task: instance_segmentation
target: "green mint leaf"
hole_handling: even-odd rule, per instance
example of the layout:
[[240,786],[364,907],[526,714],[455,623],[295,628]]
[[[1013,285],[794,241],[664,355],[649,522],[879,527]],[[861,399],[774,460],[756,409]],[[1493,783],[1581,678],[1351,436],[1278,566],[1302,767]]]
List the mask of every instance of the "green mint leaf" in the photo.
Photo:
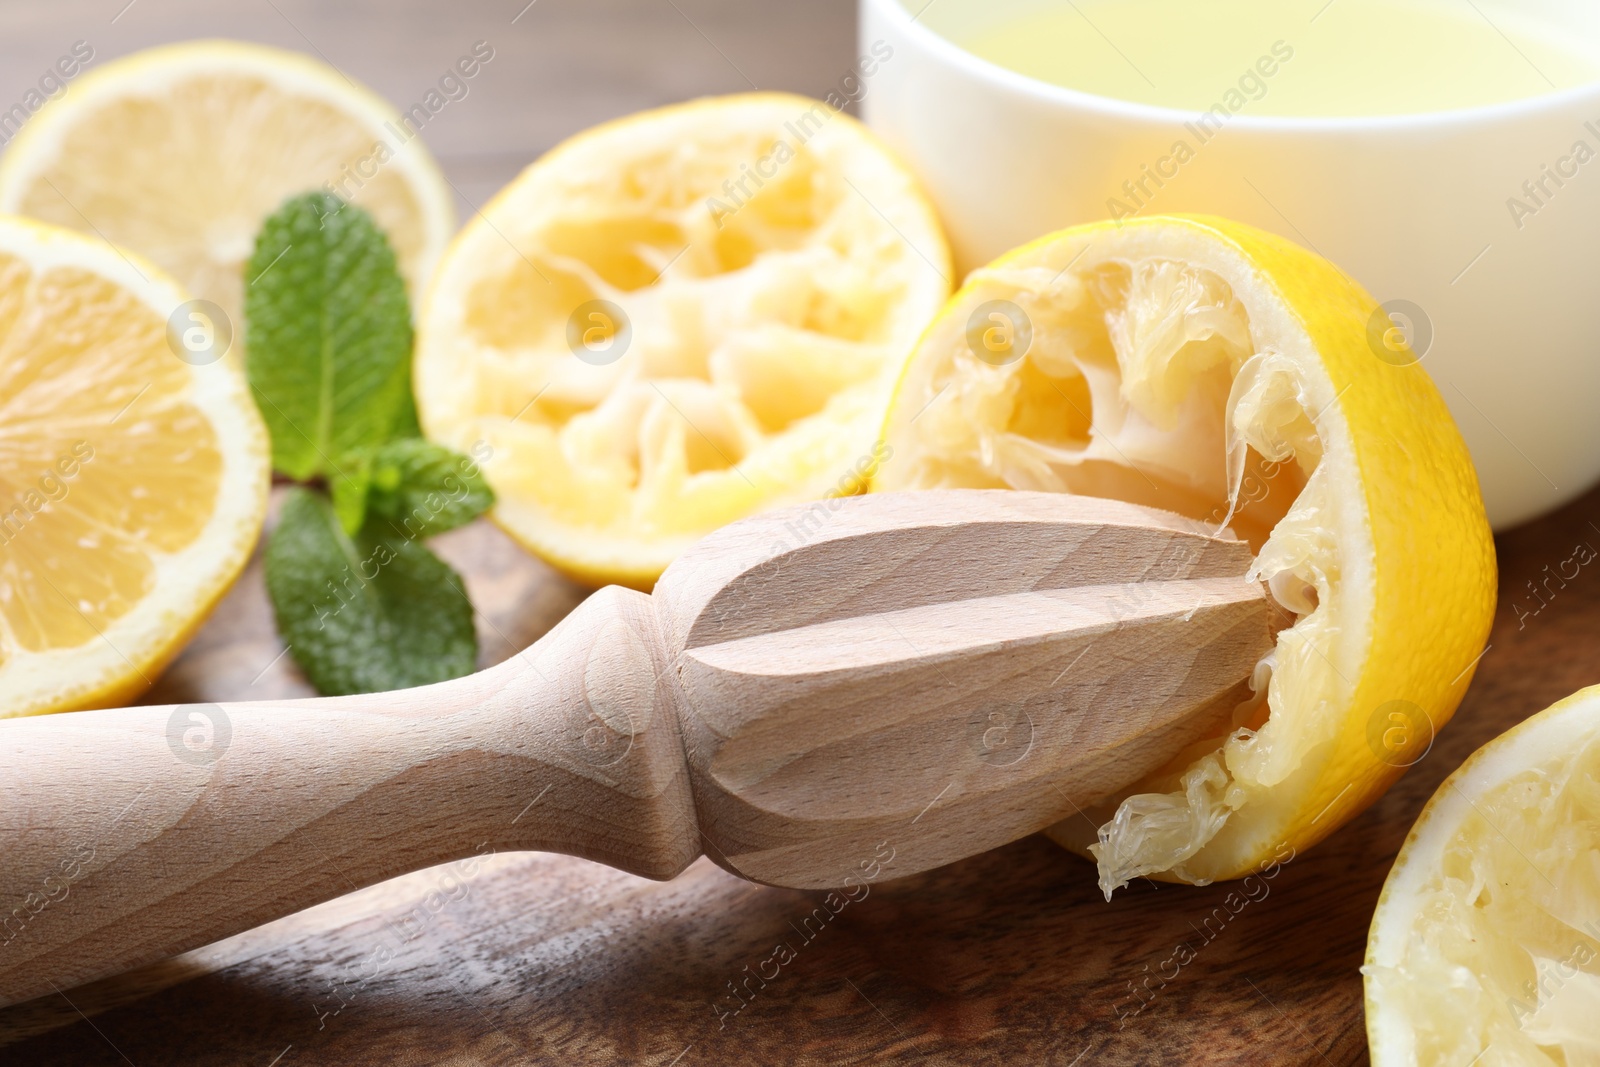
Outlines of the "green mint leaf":
[[406,292],[390,244],[366,212],[326,193],[312,193],[289,199],[263,225],[245,273],[246,367],[249,380],[271,435],[274,467],[297,481],[332,475],[334,461],[359,448],[377,446],[416,424],[410,389],[411,326]]
[[373,466],[373,451],[368,449],[361,449],[344,455],[327,478],[334,511],[344,532],[350,536],[356,535],[365,523]]
[[376,532],[372,523],[353,539],[343,531],[327,498],[312,490],[292,488],[265,551],[266,582],[280,631],[297,663],[318,691],[331,695],[391,690],[433,683],[472,672],[476,658],[476,640],[470,606],[460,577],[419,542]]
[[495,497],[475,461],[451,449],[420,439],[395,441],[377,450],[372,461],[367,504],[375,526],[382,526],[391,535],[408,539],[427,538],[467,523],[492,506]]
[[402,402],[394,420],[390,435],[390,439],[420,438],[424,436],[416,409],[409,373],[409,360],[407,382]]

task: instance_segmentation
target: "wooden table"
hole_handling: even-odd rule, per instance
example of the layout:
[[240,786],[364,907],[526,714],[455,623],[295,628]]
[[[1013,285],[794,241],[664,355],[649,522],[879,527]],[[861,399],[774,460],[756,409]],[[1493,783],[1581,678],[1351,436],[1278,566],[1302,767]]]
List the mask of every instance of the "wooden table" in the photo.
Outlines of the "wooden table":
[[[1391,859],[1426,797],[1476,746],[1559,697],[1600,679],[1600,585],[1586,571],[1537,614],[1524,584],[1584,541],[1600,546],[1600,492],[1561,512],[1501,538],[1502,602],[1490,650],[1457,718],[1417,768],[1363,816],[1290,865],[1137,1015],[1130,989],[1196,933],[1228,889],[1137,885],[1104,903],[1087,864],[1036,837],[933,873],[878,885],[808,941],[796,931],[821,895],[751,886],[702,861],[674,883],[656,884],[562,857],[527,853],[417,872],[131,975],[0,1012],[0,1065],[591,1064],[1121,1064],[1176,1063],[1345,1064],[1365,1062],[1359,967],[1368,917]],[[228,34],[319,52],[398,103],[410,102],[473,40],[490,40],[497,54],[469,95],[427,131],[467,212],[555,139],[599,120],[648,105],[745,87],[747,73],[763,85],[823,95],[853,58],[851,1],[574,0],[316,5],[309,0],[264,0],[225,7],[196,0],[60,1],[0,8],[0,71],[40,70],[76,39],[91,40],[102,59],[159,41]],[[154,703],[262,698],[308,693],[273,633],[257,562],[149,698]],[[439,550],[467,575],[487,665],[532,642],[584,596],[482,522],[440,539]],[[800,946],[796,958],[763,987],[742,983],[781,939]],[[730,984],[758,990],[747,1002],[732,997]]]
[[[162,965],[0,1012],[0,1065],[274,1064],[458,1064],[1062,1064],[1232,1063],[1340,1065],[1365,1062],[1359,969],[1368,919],[1384,875],[1410,823],[1441,779],[1481,743],[1572,690],[1600,679],[1600,584],[1582,575],[1535,615],[1524,584],[1583,541],[1600,546],[1600,491],[1548,518],[1499,538],[1503,598],[1491,644],[1465,703],[1426,757],[1367,813],[1291,864],[1136,1016],[1129,990],[1202,925],[1228,890],[1136,884],[1105,904],[1087,863],[1036,837],[929,874],[877,885],[806,943],[796,930],[822,894],[754,887],[701,860],[674,883],[653,883],[561,856],[499,855],[474,867],[430,869],[358,892]],[[273,634],[257,561],[149,699],[164,703],[307,693]],[[436,541],[439,552],[464,572],[476,606],[486,662],[500,659],[545,630],[584,595],[480,522]],[[728,993],[781,939],[799,947],[797,957],[741,1008]]]

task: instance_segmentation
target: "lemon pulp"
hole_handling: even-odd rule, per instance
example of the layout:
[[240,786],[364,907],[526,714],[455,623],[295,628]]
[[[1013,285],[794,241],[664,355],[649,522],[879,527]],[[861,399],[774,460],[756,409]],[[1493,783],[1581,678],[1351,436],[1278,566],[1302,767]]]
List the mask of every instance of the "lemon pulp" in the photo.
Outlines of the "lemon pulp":
[[168,317],[184,296],[158,269],[97,241],[24,220],[0,218],[0,717],[126,701],[146,687],[227,587],[247,559],[263,519],[269,475],[266,436],[237,363],[227,357],[200,366],[178,359],[168,342]]
[[[1313,652],[1339,633],[1339,606],[1330,593],[1339,576],[1328,516],[1342,505],[1317,472],[1322,448],[1300,396],[1299,376],[1271,351],[1256,352],[1246,309],[1226,282],[1210,270],[1177,260],[1152,258],[1134,262],[1109,260],[1081,270],[987,268],[974,277],[987,297],[1024,308],[1033,332],[1025,359],[997,368],[961,352],[913,394],[928,397],[926,409],[906,429],[917,441],[910,464],[890,460],[896,488],[1013,488],[1114,497],[1234,528],[1259,554],[1255,569],[1301,617],[1261,667],[1261,699],[1269,676],[1284,702],[1313,707],[1331,705],[1339,680],[1327,660]],[[1125,828],[1102,859],[1110,885],[1153,870],[1178,869],[1225,824],[1231,778],[1220,754],[1207,754],[1176,784],[1178,796],[1146,795],[1120,814]],[[1297,764],[1310,733],[1286,734],[1266,720],[1264,698],[1241,707],[1237,725],[1260,728],[1248,745],[1235,743],[1237,772],[1271,782]],[[1235,490],[1226,458],[1234,459],[1241,486]]]
[[1489,744],[1442,787],[1418,823],[1381,898],[1365,971],[1376,1064],[1466,1064],[1573,1065],[1600,1062],[1600,798],[1600,702],[1593,690],[1555,707]]
[[[152,552],[173,553],[189,545],[206,525],[222,472],[222,457],[211,425],[187,400],[189,374],[165,346],[165,322],[111,282],[78,268],[58,267],[37,274],[17,258],[0,252],[0,293],[16,294],[0,308],[0,365],[5,368],[0,412],[0,565],[7,593],[0,602],[7,629],[19,645],[33,651],[85,644],[149,592],[156,578]],[[141,472],[137,482],[126,477],[130,470]]]
[[[1257,552],[1251,572],[1295,618],[1241,690],[1229,729],[1200,741],[1146,781],[1050,829],[1057,841],[1095,853],[1106,893],[1140,875],[1198,882],[1246,874],[1264,859],[1313,844],[1381,792],[1406,763],[1371,738],[1398,700],[1416,722],[1442,726],[1459,700],[1488,630],[1495,596],[1492,546],[1465,446],[1424,371],[1383,359],[1367,339],[1376,303],[1324,260],[1281,240],[1218,218],[1155,217],[1119,225],[1105,222],[1050,234],[975,271],[917,344],[891,407],[885,437],[892,454],[875,475],[873,489],[1012,488],[1113,497],[1172,510],[1240,534]],[[1012,330],[995,351],[986,339]]]
[[387,103],[325,65],[297,53],[227,41],[196,41],[150,49],[93,69],[25,127],[0,163],[0,211],[18,213],[102,238],[154,260],[193,294],[214,301],[238,323],[246,280],[241,276],[262,221],[288,197],[325,187],[369,210],[388,237],[414,294],[425,280],[454,226],[447,190],[424,145]]
[[534,163],[465,228],[446,254],[421,315],[415,370],[420,418],[428,435],[459,448],[486,451],[485,472],[499,497],[493,518],[533,551],[582,580],[648,586],[683,548],[711,530],[760,509],[856,490],[876,461],[872,446],[904,354],[948,294],[949,255],[935,216],[912,179],[858,122],[818,101],[782,94],[746,94],[698,101],[629,117],[580,135]]

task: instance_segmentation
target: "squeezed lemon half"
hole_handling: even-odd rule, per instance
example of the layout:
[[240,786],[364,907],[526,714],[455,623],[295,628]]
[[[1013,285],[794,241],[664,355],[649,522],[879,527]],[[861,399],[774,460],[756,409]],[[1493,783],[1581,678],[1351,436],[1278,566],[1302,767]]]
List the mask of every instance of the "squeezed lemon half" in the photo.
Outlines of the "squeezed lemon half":
[[146,688],[204,618],[247,561],[263,521],[270,473],[267,435],[234,355],[180,359],[168,339],[168,317],[185,302],[183,292],[154,266],[94,240],[25,220],[0,218],[0,717],[126,703]]
[[1600,686],[1572,695],[1485,745],[1441,785],[1409,834],[1382,891],[1370,931],[1364,972],[1369,1046],[1375,1067],[1429,1065],[1567,1067],[1600,1062]]
[[148,49],[92,69],[30,120],[0,161],[0,212],[26,215],[102,238],[141,253],[175,277],[193,295],[214,301],[229,315],[241,335],[242,275],[262,221],[288,197],[324,187],[370,211],[389,239],[415,295],[456,227],[448,191],[419,134],[387,102],[316,59],[279,49],[227,41],[203,40]]
[[884,432],[892,456],[877,470],[873,488],[1008,487],[1113,497],[1167,509],[1233,529],[1258,552],[1252,572],[1294,616],[1241,695],[1231,732],[1198,743],[1161,772],[1050,831],[1057,840],[1095,855],[1106,894],[1138,875],[1199,883],[1239,876],[1319,840],[1382,792],[1454,712],[1491,626],[1496,587],[1493,548],[1469,455],[1434,385],[1403,347],[1371,342],[1380,311],[1370,296],[1322,258],[1279,238],[1222,219],[1151,217],[1068,229],[1033,242],[974,272],[920,340],[897,389]]
[[649,587],[676,554],[710,530],[761,509],[856,490],[877,460],[873,448],[894,378],[911,344],[949,293],[949,252],[934,213],[912,178],[859,123],[816,100],[765,93],[707,99],[635,115],[580,134],[532,164],[463,229],[444,257],[420,318],[415,374],[419,415],[428,435],[454,447],[491,452],[483,467],[498,496],[493,518],[525,546],[580,580]]

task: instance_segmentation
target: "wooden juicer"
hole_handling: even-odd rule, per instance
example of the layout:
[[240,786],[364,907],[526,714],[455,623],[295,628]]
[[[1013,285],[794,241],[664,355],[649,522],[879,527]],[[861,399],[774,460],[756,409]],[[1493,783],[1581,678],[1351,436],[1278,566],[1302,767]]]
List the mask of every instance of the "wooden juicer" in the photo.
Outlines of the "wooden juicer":
[[0,1004],[20,1001],[182,952],[397,874],[491,850],[546,850],[581,856],[654,879],[671,879],[701,854],[755,882],[802,888],[841,886],[864,858],[894,856],[879,877],[907,876],[1031,834],[1138,781],[1202,737],[1223,735],[1280,623],[1262,584],[1246,579],[1251,547],[1178,516],[1111,500],[1017,491],[947,490],[838,499],[746,519],[709,535],[670,567],[650,595],[611,586],[592,595],[538,643],[494,669],[410,691],[317,699],[93,711],[0,722],[0,903]]

